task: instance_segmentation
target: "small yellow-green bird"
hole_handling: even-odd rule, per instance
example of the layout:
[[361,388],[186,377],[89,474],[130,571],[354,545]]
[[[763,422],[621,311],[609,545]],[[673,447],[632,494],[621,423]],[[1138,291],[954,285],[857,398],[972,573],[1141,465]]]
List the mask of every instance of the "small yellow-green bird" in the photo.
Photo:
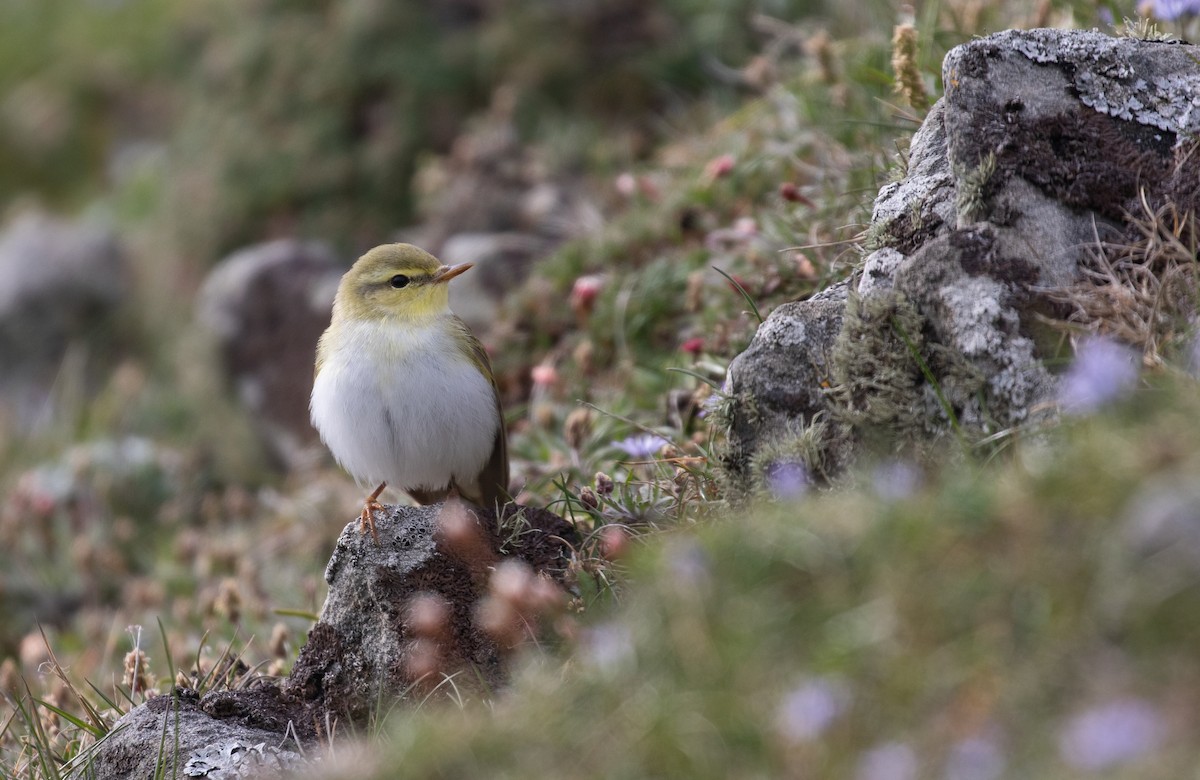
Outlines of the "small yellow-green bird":
[[312,422],[340,465],[360,483],[379,486],[364,503],[361,525],[376,534],[372,512],[380,508],[377,499],[388,484],[402,489],[423,505],[455,493],[487,509],[507,500],[509,472],[506,437],[499,397],[487,352],[465,323],[450,311],[448,281],[470,269],[472,264],[446,266],[430,254],[410,244],[390,244],[374,248],[361,257],[341,279],[333,306],[331,324],[319,340],[310,408]]

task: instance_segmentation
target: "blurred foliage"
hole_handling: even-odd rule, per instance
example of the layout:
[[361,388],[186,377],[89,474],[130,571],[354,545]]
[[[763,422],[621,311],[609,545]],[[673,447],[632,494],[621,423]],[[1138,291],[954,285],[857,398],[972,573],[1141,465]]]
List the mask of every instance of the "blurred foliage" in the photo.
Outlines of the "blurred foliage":
[[124,0],[120,2],[79,2],[75,0],[15,0],[0,4],[0,210],[15,199],[32,194],[67,211],[103,191],[126,143],[139,139],[162,139],[170,130],[171,106],[190,53],[186,44],[187,32],[195,18],[189,4],[166,0]]
[[98,194],[140,150],[137,143],[170,141],[172,164],[168,167],[170,214],[185,254],[205,264],[224,251],[265,236],[303,231],[357,247],[379,241],[412,216],[411,179],[418,153],[447,150],[467,120],[504,90],[525,141],[534,141],[562,115],[612,128],[629,125],[633,146],[620,154],[644,154],[662,134],[664,117],[702,95],[736,95],[736,73],[760,42],[751,22],[759,12],[791,20],[831,10],[822,3],[676,0],[572,3],[447,1],[422,3],[353,0],[348,2],[135,0],[85,4],[51,0],[5,3],[0,16],[0,205],[29,192],[66,205]]
[[[310,232],[358,250],[378,242],[412,217],[414,205],[410,184],[420,152],[447,152],[470,116],[492,103],[511,116],[525,143],[537,142],[562,114],[575,124],[624,129],[635,147],[618,153],[645,154],[661,131],[661,116],[716,88],[732,95],[735,89],[713,78],[712,68],[727,59],[735,69],[750,55],[754,38],[748,24],[755,2],[696,3],[682,0],[562,3],[534,2],[481,2],[397,3],[357,0],[350,2],[271,2],[226,4],[205,37],[199,71],[194,73],[177,135],[180,168],[173,173],[175,200],[188,251],[212,255],[267,234]],[[817,9],[813,3],[767,3],[792,16]]]
[[[840,490],[742,512],[736,522],[708,522],[693,532],[666,534],[627,561],[637,587],[607,615],[593,614],[567,669],[536,656],[495,712],[446,706],[393,715],[389,753],[414,777],[699,777],[1078,777],[1100,768],[1106,777],[1167,778],[1185,776],[1195,764],[1196,697],[1200,671],[1193,648],[1200,635],[1192,616],[1200,604],[1194,475],[1200,467],[1199,398],[1194,377],[1158,377],[1130,401],[1043,437],[1031,437],[988,466],[947,456],[925,463],[903,489],[867,463]],[[1136,738],[1117,722],[1083,740],[1079,714],[1132,700],[1153,726]],[[912,774],[869,774],[862,768],[880,745],[903,745]],[[952,774],[947,767],[965,742],[989,745],[989,774]]]

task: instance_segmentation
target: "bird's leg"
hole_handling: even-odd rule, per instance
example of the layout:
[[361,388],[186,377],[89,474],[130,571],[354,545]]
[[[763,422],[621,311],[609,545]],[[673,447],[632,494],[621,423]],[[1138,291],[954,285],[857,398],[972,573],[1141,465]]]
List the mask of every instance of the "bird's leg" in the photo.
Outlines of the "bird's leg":
[[369,529],[376,544],[379,545],[379,539],[374,520],[374,512],[383,510],[383,505],[377,500],[387,485],[386,481],[380,484],[367,498],[364,503],[362,511],[360,515],[360,530],[364,531]]

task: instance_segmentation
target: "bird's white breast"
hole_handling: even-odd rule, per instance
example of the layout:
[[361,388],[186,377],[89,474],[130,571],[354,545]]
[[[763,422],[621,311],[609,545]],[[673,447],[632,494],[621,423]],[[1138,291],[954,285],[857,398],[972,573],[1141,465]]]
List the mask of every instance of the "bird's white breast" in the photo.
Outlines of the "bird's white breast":
[[384,481],[403,489],[440,489],[454,479],[461,485],[472,484],[491,454],[500,420],[491,383],[460,351],[446,322],[440,319],[431,325],[417,327],[376,322],[342,323],[315,380],[311,401],[311,419],[339,463],[358,481],[369,485]]

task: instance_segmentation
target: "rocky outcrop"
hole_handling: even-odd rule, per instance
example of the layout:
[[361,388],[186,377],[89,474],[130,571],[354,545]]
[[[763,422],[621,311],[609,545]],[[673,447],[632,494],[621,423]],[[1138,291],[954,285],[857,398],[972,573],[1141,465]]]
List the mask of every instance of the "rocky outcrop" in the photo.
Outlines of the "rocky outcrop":
[[912,140],[905,177],[880,189],[867,235],[868,255],[848,285],[776,310],[761,327],[749,349],[730,365],[724,414],[730,434],[724,461],[735,495],[762,489],[764,473],[780,460],[796,461],[817,477],[852,461],[864,447],[895,448],[955,432],[979,438],[1053,413],[1057,381],[1051,368],[1061,339],[1047,339],[1039,315],[1055,313],[1050,291],[1072,284],[1099,241],[1133,238],[1132,217],[1173,204],[1181,213],[1200,209],[1200,158],[1193,150],[1200,127],[1200,47],[1111,37],[1094,32],[1036,30],[1004,32],[956,47],[942,66],[945,92]]
[[[751,492],[762,484],[765,473],[776,462],[796,462],[817,473],[831,474],[846,466],[852,456],[848,429],[834,437],[825,435],[826,426],[831,423],[826,392],[830,386],[833,348],[842,325],[850,285],[842,282],[805,301],[783,304],[760,326],[750,346],[731,363],[725,388],[726,403],[718,407],[713,419],[726,428],[726,447],[722,456],[736,493]],[[813,439],[812,432],[821,433],[819,442]]]
[[[367,726],[374,715],[397,700],[419,700],[451,677],[456,690],[499,690],[507,681],[506,653],[527,637],[539,610],[496,612],[497,597],[561,604],[575,532],[571,525],[553,513],[527,507],[505,506],[502,516],[456,501],[420,507],[388,507],[374,516],[377,539],[355,521],[346,526],[325,572],[330,594],[288,678],[279,685],[265,678],[248,687],[205,693],[179,688],[170,696],[159,696],[129,711],[90,752],[78,776],[112,779],[162,776],[243,778],[264,770],[287,772],[320,757],[320,747],[331,738]],[[498,584],[500,571],[521,571],[521,575]],[[324,733],[334,723],[337,734]]]
[[[346,527],[325,572],[330,591],[317,624],[312,629],[284,689],[290,694],[349,723],[363,723],[379,701],[398,698],[428,682],[435,684],[452,675],[459,687],[495,690],[504,685],[503,647],[479,625],[479,606],[488,593],[490,576],[505,552],[508,560],[521,560],[549,581],[563,583],[574,530],[566,521],[542,509],[508,507],[500,524],[493,513],[456,501],[420,507],[393,507],[375,517],[378,542],[355,524]],[[414,614],[421,599],[438,615],[430,620]],[[521,529],[507,542],[497,531],[502,526]]]

